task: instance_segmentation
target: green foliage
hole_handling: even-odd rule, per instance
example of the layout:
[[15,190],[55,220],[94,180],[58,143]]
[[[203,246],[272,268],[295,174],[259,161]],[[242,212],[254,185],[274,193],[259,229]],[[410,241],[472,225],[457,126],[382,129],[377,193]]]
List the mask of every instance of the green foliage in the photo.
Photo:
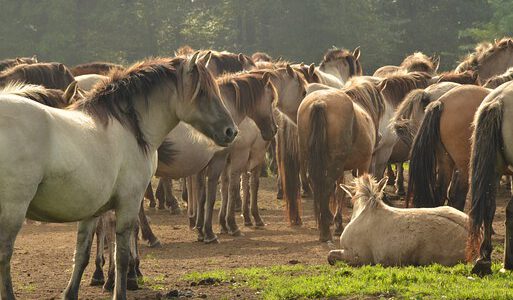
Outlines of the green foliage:
[[469,277],[471,266],[461,264],[451,268],[438,265],[434,265],[423,267],[400,267],[387,268],[380,266],[367,266],[356,268],[341,264],[334,267],[326,265],[316,266],[278,266],[266,268],[259,268],[239,269],[232,271],[225,271],[221,270],[204,273],[194,273],[187,276],[184,280],[191,281],[197,281],[208,278],[224,281],[246,282],[247,287],[260,291],[264,299],[307,299],[330,298],[346,296],[373,296],[382,298],[431,299],[511,299],[513,295],[513,274],[509,272],[505,273],[498,272],[501,266],[496,263],[493,267],[493,275],[482,278],[476,277]]
[[334,46],[352,49],[361,45],[364,71],[369,74],[382,65],[400,63],[404,56],[415,51],[421,51],[442,56],[442,64],[445,69],[454,67],[457,59],[477,41],[492,39],[513,32],[513,3],[508,0],[311,0],[156,0],[149,1],[137,0],[50,0],[46,1],[26,0],[0,0],[0,38],[0,57],[11,57],[36,54],[42,60],[63,62],[71,65],[96,60],[126,63],[153,55],[170,55],[180,46],[188,44],[194,48],[211,48],[251,54],[256,51],[265,51],[274,56],[298,62],[319,62],[327,49]]

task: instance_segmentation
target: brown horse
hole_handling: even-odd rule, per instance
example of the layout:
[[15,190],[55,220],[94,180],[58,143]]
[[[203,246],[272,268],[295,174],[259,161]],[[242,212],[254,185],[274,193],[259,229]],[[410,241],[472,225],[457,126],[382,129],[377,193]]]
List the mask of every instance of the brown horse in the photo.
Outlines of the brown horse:
[[[491,92],[480,105],[474,118],[474,129],[472,135],[472,142],[470,163],[471,181],[471,204],[470,216],[471,222],[470,227],[469,244],[471,252],[483,235],[479,251],[479,258],[476,262],[472,272],[481,276],[492,273],[491,266],[492,242],[491,237],[493,232],[492,225],[496,208],[496,195],[498,183],[502,174],[506,171],[512,171],[513,159],[513,83],[507,83]],[[506,209],[506,231],[504,255],[504,270],[513,270],[513,221],[513,201],[509,200]]]
[[513,39],[509,38],[504,38],[493,43],[482,43],[477,45],[474,53],[469,54],[456,68],[456,72],[460,73],[466,70],[472,70],[478,73],[479,83],[485,83],[490,77],[504,73],[509,68],[513,66]]
[[[359,81],[342,90],[328,89],[315,91],[307,95],[299,107],[297,124],[298,128],[300,158],[307,162],[309,178],[313,189],[315,213],[320,229],[320,241],[330,241],[332,237],[330,225],[333,220],[333,216],[329,206],[329,200],[335,190],[336,183],[343,178],[344,170],[356,170],[360,173],[368,172],[371,166],[373,152],[378,140],[378,133],[379,123],[385,111],[385,103],[380,91],[375,84],[365,81]],[[341,217],[336,223],[336,230],[342,232]]]
[[374,72],[373,76],[380,77],[385,77],[391,74],[398,73],[420,72],[424,72],[434,76],[438,69],[440,61],[439,57],[430,57],[420,52],[415,52],[405,58],[399,66],[394,66],[390,65],[381,67]]
[[237,54],[225,51],[220,52],[211,50],[203,50],[201,53],[202,57],[202,61],[212,74],[215,77],[222,75],[226,73],[234,73],[239,72],[243,70],[250,70],[256,68],[254,61],[248,56],[241,53]]
[[36,55],[35,55],[31,57],[20,57],[11,59],[7,59],[0,61],[0,72],[2,72],[7,69],[11,68],[17,65],[24,64],[33,64],[38,62],[37,59]]
[[450,72],[445,72],[437,76],[433,77],[433,81],[438,83],[439,82],[452,82],[462,84],[469,84],[478,85],[478,78],[477,73],[471,70],[466,70],[466,71],[459,73],[454,71]]
[[92,74],[107,75],[113,70],[124,70],[124,67],[122,65],[105,62],[92,62],[90,63],[86,63],[77,65],[71,68],[71,72],[74,76],[78,76],[88,74]]
[[47,88],[65,90],[75,79],[67,67],[59,63],[36,63],[34,64],[30,64],[18,65],[0,73],[0,86],[4,86],[10,82],[15,81],[32,84],[41,85]]
[[324,56],[319,66],[319,70],[326,73],[330,74],[334,76],[344,83],[348,81],[351,77],[356,76],[361,76],[363,72],[361,64],[359,60],[360,56],[360,48],[356,47],[352,52],[345,49],[338,49],[336,48],[328,50]]
[[470,148],[471,126],[474,115],[482,101],[491,91],[485,88],[471,85],[464,85],[453,89],[427,106],[424,119],[421,124],[412,146],[408,190],[408,194],[413,196],[413,203],[415,207],[432,207],[443,205],[447,199],[450,206],[463,210],[468,189],[468,166],[470,158]]
[[264,52],[254,52],[251,57],[252,59],[255,63],[260,62],[271,62],[273,61],[272,57],[268,54]]

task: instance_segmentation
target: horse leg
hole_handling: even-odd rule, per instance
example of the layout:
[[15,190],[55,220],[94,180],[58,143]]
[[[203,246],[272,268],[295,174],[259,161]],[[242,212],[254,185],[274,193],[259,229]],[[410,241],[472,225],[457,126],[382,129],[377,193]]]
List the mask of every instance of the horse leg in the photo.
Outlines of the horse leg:
[[222,171],[221,180],[221,191],[222,199],[221,208],[219,212],[219,224],[221,228],[220,232],[223,233],[228,233],[228,228],[226,222],[227,209],[228,201],[228,195],[229,181],[227,173],[227,169],[226,168]]
[[242,208],[243,213],[242,213],[244,221],[244,225],[247,226],[253,226],[252,221],[250,215],[250,174],[247,172],[242,172],[242,194],[243,210]]
[[128,269],[127,280],[127,290],[139,290],[138,283],[138,275],[139,265],[139,261],[137,243],[138,236],[139,230],[139,226],[136,221],[130,237],[130,252]]
[[206,172],[206,201],[205,216],[203,232],[204,232],[204,243],[218,243],[218,238],[215,234],[212,228],[213,218],[213,214],[214,206],[216,198],[216,191],[221,174],[223,171],[226,161],[225,157],[222,159],[218,159],[216,158],[212,160]]
[[198,198],[197,196],[198,201],[196,209],[196,219],[195,228],[197,232],[197,240],[203,243],[204,239],[204,235],[203,231],[205,215],[205,204],[206,200],[205,193],[205,171],[203,170],[196,175],[195,174],[197,184],[196,188],[198,193]]
[[468,170],[463,170],[461,173],[458,169],[453,172],[454,176],[451,182],[450,192],[451,196],[448,204],[453,207],[461,211],[463,211],[466,203],[466,199],[469,187],[468,180],[468,176],[465,174],[468,174]]
[[178,203],[178,199],[174,196],[173,192],[173,188],[172,179],[171,179],[164,181],[164,190],[166,197],[166,204],[169,210],[172,215],[180,215],[181,211],[180,207]]
[[187,182],[186,178],[181,178],[182,195],[181,193],[182,201],[184,201],[186,203],[188,203],[188,197]]
[[333,221],[333,222],[335,226],[334,235],[339,236],[341,235],[344,229],[343,224],[342,209],[343,205],[345,202],[345,193],[339,186],[339,184],[343,184],[344,182],[344,176],[343,174],[337,183],[337,185],[335,189],[336,211]]
[[312,196],[312,192],[307,174],[306,169],[307,171],[307,166],[303,163],[302,162],[300,169],[300,176],[303,193],[302,196],[305,197],[310,197]]
[[270,169],[272,173],[277,174],[278,164],[277,166],[277,161],[276,156],[277,158],[276,151],[276,140],[274,137],[271,141],[270,147],[268,149],[268,153],[270,157],[270,161],[269,168]]
[[149,206],[150,208],[154,208],[156,207],[156,203],[155,198],[151,184],[152,183],[150,183],[147,188],[145,194],[145,198],[149,199],[150,202]]
[[195,176],[189,176],[187,180],[188,200],[187,210],[189,221],[189,228],[192,229],[194,228],[196,221],[196,207],[198,199],[197,196],[197,177]]
[[[393,170],[392,164],[388,163],[387,166],[387,174],[388,178],[387,185],[392,186],[394,186],[396,182],[396,175]],[[398,170],[397,171],[398,173]]]
[[277,185],[277,193],[276,198],[279,199],[283,199],[283,187],[281,179],[280,170],[278,167],[278,173],[276,181]]
[[158,209],[160,210],[164,210],[165,208],[166,196],[164,184],[165,184],[165,180],[164,177],[160,177],[159,180],[159,182],[156,190],[155,195],[158,201]]
[[27,206],[23,204],[23,207],[10,207],[0,202],[0,299],[11,300],[15,299],[12,283],[10,268],[11,259],[14,248],[14,244],[16,237],[24,222]]
[[227,209],[226,221],[228,229],[228,233],[233,236],[240,236],[241,234],[240,229],[239,229],[235,219],[236,209],[236,203],[237,199],[240,199],[240,178],[241,172],[238,170],[232,171],[229,174],[229,189]]
[[108,246],[109,262],[107,279],[102,290],[112,292],[114,288],[115,268],[114,258],[115,238],[115,225],[116,227],[115,217],[113,212],[107,212],[104,216],[104,226],[105,230],[106,240]]
[[93,240],[93,236],[95,229],[97,225],[97,218],[90,218],[79,222],[78,227],[76,247],[74,258],[74,263],[72,275],[67,287],[64,292],[63,299],[78,299],[78,292],[80,285],[81,279],[84,271],[89,261],[91,247]]
[[127,298],[126,292],[127,288],[127,278],[129,266],[130,250],[130,240],[133,233],[133,228],[137,221],[137,211],[130,211],[134,208],[125,207],[116,212],[116,236],[115,263],[116,261],[115,285],[113,299],[120,300],[126,300]]
[[103,271],[103,267],[105,263],[104,253],[105,245],[105,227],[104,222],[105,214],[100,216],[98,220],[95,233],[97,238],[96,240],[97,244],[96,251],[95,270],[91,279],[90,286],[102,286],[105,282],[104,274]]
[[513,270],[513,196],[508,202],[506,209],[506,218],[505,222],[506,232],[505,244],[504,265],[504,269],[509,270]]
[[143,204],[141,204],[141,205],[138,216],[142,234],[142,239],[148,241],[148,247],[153,248],[155,248],[161,246],[161,244],[159,240],[155,235],[152,230],[145,213]]
[[259,213],[258,202],[259,179],[258,172],[258,168],[254,168],[251,172],[250,188],[251,206],[251,213],[255,222],[255,226],[260,227],[266,226],[262,219]]
[[275,139],[276,139],[276,144],[275,159],[277,167],[277,194],[276,198],[279,199],[283,199],[283,192],[282,174],[280,174],[284,171],[280,168],[281,162],[281,153],[284,141],[283,140],[284,138],[282,133],[279,133]]
[[264,162],[260,165],[260,176],[263,177],[268,177],[267,166],[267,164],[264,158]]
[[400,196],[405,196],[404,179],[404,172],[403,163],[401,162],[396,164],[397,175],[396,182],[396,187],[397,195]]
[[330,206],[330,199],[333,194],[334,187],[328,183],[335,181],[327,177],[326,185],[318,191],[319,192],[314,191],[314,197],[316,193],[319,194],[320,200],[319,204],[320,214],[320,220],[319,224],[320,230],[320,242],[332,241],[332,235],[330,227],[332,221],[334,217],[331,211]]

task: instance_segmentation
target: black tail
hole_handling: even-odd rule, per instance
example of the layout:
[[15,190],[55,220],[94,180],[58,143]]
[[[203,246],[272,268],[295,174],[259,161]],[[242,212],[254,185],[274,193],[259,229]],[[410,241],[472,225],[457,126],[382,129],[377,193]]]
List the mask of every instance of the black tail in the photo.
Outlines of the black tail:
[[411,151],[408,190],[408,196],[413,195],[413,205],[416,207],[435,207],[439,205],[439,196],[437,192],[436,181],[437,177],[436,162],[436,150],[440,143],[440,120],[443,108],[443,104],[439,101],[435,101],[427,107],[425,117],[414,140]]
[[300,177],[299,179],[300,170],[299,151],[297,127],[286,118],[282,118],[278,135],[277,143],[279,148],[277,152],[279,159],[278,165],[281,179],[289,222],[293,225],[299,225],[302,223],[300,213],[301,209],[300,186]]
[[313,105],[310,114],[310,135],[308,141],[308,172],[312,185],[316,220],[321,222],[327,220],[320,220],[320,215],[323,210],[329,210],[329,200],[323,195],[328,192],[327,189],[328,148],[327,141],[327,132],[326,128],[327,124],[326,107],[326,103],[318,102]]
[[495,199],[497,187],[497,182],[500,175],[497,164],[498,160],[498,155],[503,145],[502,138],[502,102],[497,100],[481,104],[475,118],[475,128],[472,137],[472,147],[470,164],[471,186],[471,199],[472,203],[470,213],[470,234],[469,245],[476,245],[479,238],[483,223],[491,224],[495,209]]

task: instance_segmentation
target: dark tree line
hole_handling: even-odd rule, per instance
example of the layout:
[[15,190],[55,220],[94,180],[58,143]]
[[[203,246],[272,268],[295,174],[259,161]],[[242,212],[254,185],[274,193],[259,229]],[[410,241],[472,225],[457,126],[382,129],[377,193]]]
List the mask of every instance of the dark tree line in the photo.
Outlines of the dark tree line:
[[406,54],[420,50],[430,55],[436,54],[441,56],[443,69],[453,68],[460,57],[472,49],[477,41],[490,40],[511,34],[513,30],[513,2],[509,0],[267,0],[48,0],[0,0],[0,57],[11,57],[36,54],[42,60],[63,62],[71,65],[96,60],[103,60],[121,63],[128,63],[147,56],[170,55],[181,45],[187,44],[195,48],[209,48],[249,53],[263,50],[274,56],[298,62],[318,62],[326,49],[334,46],[352,49],[361,45],[364,71],[371,74],[379,65],[398,64]]

